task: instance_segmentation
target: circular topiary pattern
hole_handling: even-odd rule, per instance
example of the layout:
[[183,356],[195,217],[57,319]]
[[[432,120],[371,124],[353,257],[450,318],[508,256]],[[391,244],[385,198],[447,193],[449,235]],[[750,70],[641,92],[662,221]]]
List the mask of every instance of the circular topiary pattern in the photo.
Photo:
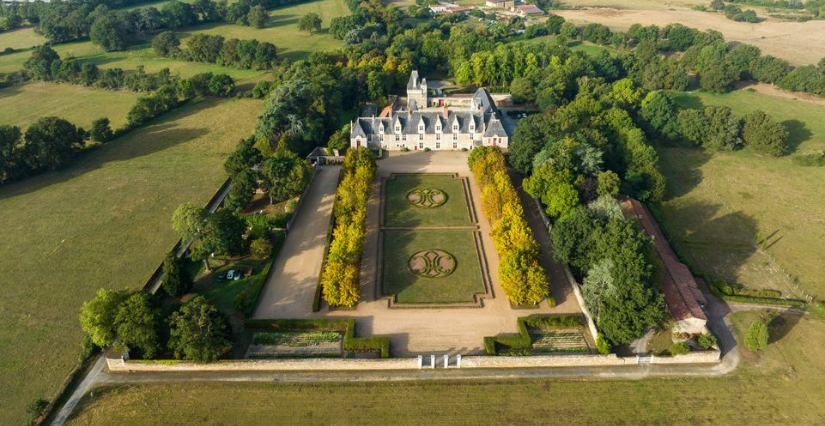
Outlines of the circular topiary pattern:
[[407,200],[415,206],[425,208],[435,208],[444,204],[447,200],[447,194],[442,190],[435,188],[416,188],[407,193]]
[[408,264],[409,268],[415,274],[427,278],[441,278],[449,276],[455,270],[457,263],[453,255],[445,251],[437,249],[432,249],[416,253],[410,257]]

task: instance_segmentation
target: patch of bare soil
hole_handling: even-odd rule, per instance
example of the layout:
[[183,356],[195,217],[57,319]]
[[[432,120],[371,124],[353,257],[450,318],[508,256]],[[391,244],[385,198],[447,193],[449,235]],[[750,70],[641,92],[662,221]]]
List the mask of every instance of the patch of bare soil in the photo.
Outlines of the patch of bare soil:
[[814,95],[800,92],[792,92],[784,90],[776,86],[770,84],[754,82],[736,82],[733,86],[737,89],[751,89],[759,93],[782,98],[806,102],[821,106],[825,106],[825,99]]

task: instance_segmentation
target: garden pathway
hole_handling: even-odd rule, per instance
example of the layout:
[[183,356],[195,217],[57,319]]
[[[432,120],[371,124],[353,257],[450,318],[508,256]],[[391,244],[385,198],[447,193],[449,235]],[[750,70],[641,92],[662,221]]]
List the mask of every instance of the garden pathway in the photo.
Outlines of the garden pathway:
[[[556,279],[559,275],[551,271],[551,283],[559,305],[551,309],[544,301],[538,309],[518,310],[512,309],[498,281],[498,258],[489,235],[490,227],[482,212],[480,191],[474,180],[470,179],[471,193],[478,217],[483,246],[486,253],[494,298],[485,299],[482,308],[455,308],[411,309],[389,308],[387,298],[375,298],[376,273],[378,262],[378,236],[380,205],[380,179],[395,173],[457,173],[461,176],[472,177],[467,164],[468,152],[417,152],[403,153],[393,152],[378,162],[378,169],[368,206],[367,233],[361,271],[361,287],[362,301],[353,309],[330,310],[326,307],[314,314],[311,309],[325,242],[325,236],[335,190],[328,182],[322,184],[320,173],[309,193],[311,198],[301,209],[299,216],[275,264],[275,271],[266,284],[254,318],[357,318],[356,333],[360,336],[384,335],[391,338],[392,356],[410,356],[418,354],[483,354],[483,337],[503,333],[515,333],[517,317],[535,314],[581,313],[580,308],[573,297],[564,297],[572,292],[567,282]],[[542,244],[542,256],[550,257],[549,244]]]

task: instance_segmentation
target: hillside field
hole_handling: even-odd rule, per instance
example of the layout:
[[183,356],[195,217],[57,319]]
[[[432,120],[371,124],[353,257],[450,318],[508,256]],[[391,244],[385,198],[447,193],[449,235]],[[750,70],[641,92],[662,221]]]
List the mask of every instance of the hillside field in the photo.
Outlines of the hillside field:
[[[178,424],[311,425],[327,423],[338,425],[445,425],[468,424],[533,425],[561,424],[570,425],[660,425],[691,425],[774,424],[817,425],[825,418],[825,407],[821,403],[821,384],[825,377],[818,365],[825,353],[825,322],[816,319],[787,316],[781,324],[772,328],[772,344],[760,355],[745,353],[739,369],[728,375],[716,378],[662,378],[636,380],[576,380],[570,379],[475,381],[449,382],[445,381],[289,384],[259,382],[185,382],[118,385],[96,389],[93,397],[86,395],[68,425],[113,425]],[[738,313],[733,318],[740,337],[756,313]]]
[[76,364],[82,335],[77,318],[82,302],[91,298],[98,288],[137,288],[148,278],[177,238],[171,228],[170,215],[180,203],[191,201],[199,205],[207,202],[225,179],[222,161],[253,128],[263,103],[255,100],[206,100],[189,104],[166,115],[151,124],[79,157],[69,167],[3,187],[0,191],[0,215],[3,219],[3,240],[13,244],[0,244],[0,269],[3,275],[3,296],[0,303],[0,384],[0,416],[6,424],[22,424],[25,417],[25,407],[37,398],[54,398],[64,380]]
[[46,116],[58,116],[88,130],[93,120],[103,117],[109,118],[113,130],[126,124],[126,117],[129,110],[140,95],[135,92],[99,90],[74,85],[37,82],[9,87],[0,91],[0,124],[7,124],[19,126],[24,129],[38,118]]
[[[825,167],[801,167],[791,162],[790,158],[772,158],[758,155],[748,150],[733,153],[711,152],[687,148],[665,147],[660,149],[662,168],[668,179],[668,194],[660,209],[667,229],[678,252],[696,269],[747,287],[777,289],[790,296],[799,297],[801,289],[810,294],[822,296],[825,292],[821,271],[825,269],[825,258],[821,249],[825,234],[825,203],[818,194],[825,180]],[[791,134],[790,141],[795,153],[807,149],[825,147],[825,107],[809,103],[742,90],[738,90],[728,94],[690,93],[675,94],[678,104],[696,109],[705,105],[727,105],[741,116],[756,109],[762,109],[787,125]],[[768,239],[764,251],[756,249],[755,242],[758,236]]]

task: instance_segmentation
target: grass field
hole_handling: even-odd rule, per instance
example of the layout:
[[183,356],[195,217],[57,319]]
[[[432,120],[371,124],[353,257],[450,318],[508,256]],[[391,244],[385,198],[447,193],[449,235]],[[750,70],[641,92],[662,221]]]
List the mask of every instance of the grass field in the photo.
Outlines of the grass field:
[[[785,323],[772,329],[772,343],[761,355],[743,354],[743,361],[735,373],[719,378],[687,378],[628,380],[576,380],[572,379],[430,382],[319,383],[315,384],[196,382],[123,385],[99,389],[82,401],[71,425],[113,425],[178,424],[311,425],[320,424],[351,425],[445,425],[468,424],[533,425],[561,424],[570,425],[819,425],[825,421],[825,406],[821,402],[824,373],[820,365],[825,353],[825,322],[809,318],[787,317]],[[754,317],[754,313],[734,314],[734,323],[741,332]]]
[[0,90],[0,124],[11,124],[25,129],[30,123],[43,116],[58,116],[88,130],[93,120],[102,117],[109,118],[112,128],[118,128],[126,124],[126,115],[140,94],[126,91],[117,91],[99,90],[68,84],[31,83],[23,85],[19,85]]
[[[384,230],[383,234],[382,289],[384,295],[396,294],[396,303],[432,303],[473,302],[475,294],[485,292],[479,261],[472,232],[465,230],[426,230],[394,231]],[[443,277],[424,277],[414,274],[410,267],[411,258],[415,255],[430,250],[440,250],[452,256],[454,260],[440,266],[447,271],[450,266],[454,267],[453,272]]]
[[[753,288],[773,288],[791,296],[800,297],[798,287],[813,295],[825,295],[825,284],[820,271],[825,270],[825,258],[821,249],[825,234],[825,203],[819,195],[825,178],[825,168],[800,167],[792,163],[789,158],[769,158],[747,151],[731,153],[707,152],[696,149],[667,147],[660,150],[662,168],[668,179],[668,195],[661,207],[665,226],[679,252],[691,266],[712,276]],[[729,105],[739,116],[759,107],[786,123],[791,130],[792,144],[799,149],[825,146],[825,125],[819,117],[825,116],[825,108],[807,103],[744,91],[737,91],[726,95],[712,95],[703,93],[678,95],[677,100],[682,106]],[[755,243],[758,236],[767,237],[766,250],[757,250]]]
[[[396,175],[385,181],[385,211],[384,226],[396,227],[435,226],[445,227],[450,226],[468,226],[472,224],[469,212],[463,184],[463,180],[444,175],[428,174],[415,174],[411,175]],[[422,207],[414,205],[407,199],[409,192],[417,189],[434,190],[441,190],[446,196],[446,200],[441,205],[434,207]]]
[[3,294],[0,303],[0,384],[0,418],[9,424],[22,424],[26,406],[38,397],[53,398],[67,375],[75,365],[80,348],[81,332],[77,320],[79,306],[101,287],[113,288],[138,287],[148,278],[177,238],[170,225],[171,214],[178,205],[187,201],[204,205],[224,179],[223,160],[252,129],[262,106],[259,100],[207,101],[187,105],[140,129],[80,157],[69,167],[4,187],[0,191],[0,215],[3,219],[3,242],[0,246],[0,268],[3,278]]
[[[329,25],[332,18],[349,15],[349,10],[343,0],[314,0],[306,2],[273,9],[269,11],[270,21],[266,27],[261,29],[245,26],[223,23],[209,24],[190,28],[186,31],[182,31],[177,34],[184,46],[188,37],[197,33],[215,35],[220,35],[226,38],[251,39],[270,42],[275,44],[279,57],[292,60],[305,59],[311,52],[333,50],[342,46],[342,41],[334,39],[328,32]],[[308,13],[318,13],[322,20],[322,32],[311,34],[298,30],[298,19]]]
[[10,31],[0,32],[0,51],[2,51],[6,48],[10,47],[16,50],[19,49],[27,49],[37,45],[43,44],[47,38],[35,33],[33,25],[27,27],[23,27]]

